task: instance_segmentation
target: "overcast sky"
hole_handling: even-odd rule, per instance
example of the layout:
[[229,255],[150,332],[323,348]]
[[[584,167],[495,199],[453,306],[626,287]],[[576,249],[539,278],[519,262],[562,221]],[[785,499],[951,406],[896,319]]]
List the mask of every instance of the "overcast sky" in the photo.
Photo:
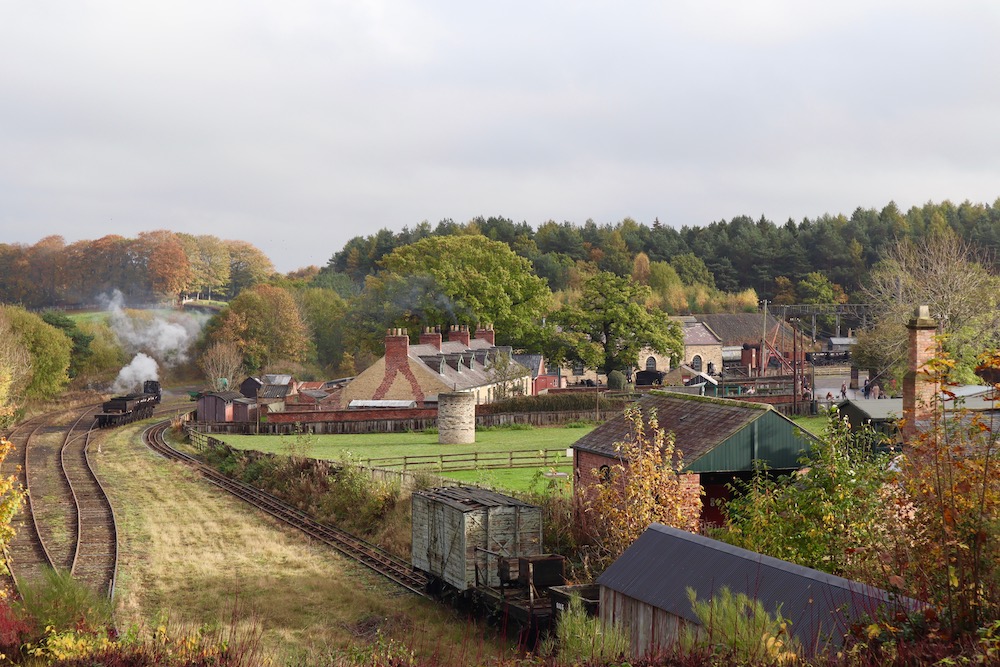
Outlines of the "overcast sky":
[[161,228],[253,242],[283,271],[323,263],[351,237],[418,223],[496,215],[536,225],[547,220],[610,223],[630,217],[647,224],[700,225],[744,214],[781,222],[897,203],[901,209],[943,199],[991,203],[1000,197],[1000,3],[849,0],[822,3],[793,0],[573,2],[439,2],[307,0],[139,0],[0,0],[0,242],[32,243],[53,233],[72,241]]

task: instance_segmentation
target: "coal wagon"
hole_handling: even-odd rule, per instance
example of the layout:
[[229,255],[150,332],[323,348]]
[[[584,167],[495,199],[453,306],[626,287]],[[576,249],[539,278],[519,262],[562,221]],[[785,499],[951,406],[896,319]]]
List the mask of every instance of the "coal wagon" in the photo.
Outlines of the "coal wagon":
[[147,380],[143,387],[143,392],[113,397],[103,403],[101,412],[96,415],[96,423],[99,428],[115,427],[151,417],[156,406],[161,400],[161,391],[160,382],[153,380]]

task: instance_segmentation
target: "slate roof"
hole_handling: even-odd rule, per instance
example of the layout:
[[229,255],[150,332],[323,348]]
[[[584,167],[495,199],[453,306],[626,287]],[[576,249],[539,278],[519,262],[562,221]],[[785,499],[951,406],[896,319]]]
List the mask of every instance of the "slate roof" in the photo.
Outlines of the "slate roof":
[[288,384],[264,384],[258,391],[258,397],[262,399],[281,399],[286,398],[289,393],[290,388]]
[[695,322],[685,326],[683,330],[684,344],[693,346],[712,345],[720,345],[722,340],[709,326],[701,322]]
[[[745,344],[759,344],[764,330],[764,322],[762,314],[756,313],[721,313],[717,314],[698,314],[694,316],[700,322],[709,326],[714,333],[722,340],[722,344],[726,346],[741,346]],[[769,314],[767,314],[767,337],[770,342],[779,326],[785,329],[785,335],[786,346],[791,350],[793,332],[792,328],[782,321]],[[781,335],[779,334],[773,344],[777,347],[781,347]]]
[[[508,346],[491,346],[483,339],[472,339],[468,347],[461,343],[453,341],[444,341],[440,351],[432,344],[417,344],[408,346],[408,356],[413,360],[421,363],[437,375],[439,380],[445,383],[455,392],[493,384],[497,381],[489,367],[492,356],[501,353],[512,355],[512,349]],[[423,400],[428,401],[437,400],[428,396]]]
[[530,370],[533,379],[538,377],[544,370],[542,367],[543,355],[539,354],[513,354],[511,359]]
[[[644,420],[648,419],[649,411],[655,410],[660,427],[665,431],[675,433],[678,445],[684,453],[685,464],[689,465],[740,430],[772,409],[769,405],[667,392],[648,393],[638,401]],[[616,457],[615,444],[631,438],[633,426],[623,413],[609,420],[574,443],[573,448],[591,452],[610,457]]]
[[925,605],[912,599],[895,597],[880,589],[740,548],[715,540],[658,524],[653,524],[596,580],[599,585],[693,622],[697,623],[685,589],[693,587],[699,600],[709,599],[726,585],[733,594],[743,593],[762,602],[769,613],[774,614],[779,607],[781,615],[791,621],[790,630],[809,655],[829,641],[833,646],[839,646],[852,621],[881,610],[896,610],[900,605],[912,611]]

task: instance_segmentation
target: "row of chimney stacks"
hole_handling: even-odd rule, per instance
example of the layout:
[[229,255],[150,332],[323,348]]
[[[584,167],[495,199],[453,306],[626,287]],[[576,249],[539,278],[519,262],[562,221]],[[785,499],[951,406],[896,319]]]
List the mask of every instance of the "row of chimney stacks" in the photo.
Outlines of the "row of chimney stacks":
[[[385,346],[387,360],[404,358],[408,355],[409,339],[408,330],[404,328],[394,328],[386,331]],[[440,327],[425,327],[419,336],[419,344],[435,347],[439,352],[442,348],[443,338]],[[470,346],[471,341],[470,328],[465,325],[451,325],[448,331],[448,342],[459,342],[466,347]],[[492,324],[480,325],[475,331],[475,339],[484,340],[491,346],[495,346],[495,332]]]

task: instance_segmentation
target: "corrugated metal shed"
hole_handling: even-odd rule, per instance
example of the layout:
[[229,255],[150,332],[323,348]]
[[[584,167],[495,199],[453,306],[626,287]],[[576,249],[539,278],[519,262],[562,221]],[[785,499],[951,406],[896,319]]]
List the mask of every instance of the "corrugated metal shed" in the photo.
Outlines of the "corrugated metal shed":
[[[753,471],[755,460],[765,461],[771,469],[794,469],[805,450],[809,448],[816,439],[768,405],[654,390],[637,402],[646,422],[654,411],[661,428],[675,435],[675,445],[682,452],[686,471],[699,473]],[[572,448],[598,454],[611,458],[617,458],[616,444],[632,439],[632,423],[623,415],[619,415],[578,440]]]
[[898,598],[880,589],[743,549],[712,539],[653,523],[596,581],[601,586],[602,618],[611,613],[616,603],[621,608],[621,600],[615,601],[615,596],[624,596],[689,622],[697,623],[685,590],[692,587],[700,600],[709,599],[725,585],[732,593],[743,593],[762,602],[769,613],[774,614],[779,608],[782,616],[791,621],[791,632],[809,652],[826,644],[839,645],[852,622],[867,614],[873,615],[880,611],[899,609],[901,605],[911,610],[922,607],[922,603],[905,598]]

